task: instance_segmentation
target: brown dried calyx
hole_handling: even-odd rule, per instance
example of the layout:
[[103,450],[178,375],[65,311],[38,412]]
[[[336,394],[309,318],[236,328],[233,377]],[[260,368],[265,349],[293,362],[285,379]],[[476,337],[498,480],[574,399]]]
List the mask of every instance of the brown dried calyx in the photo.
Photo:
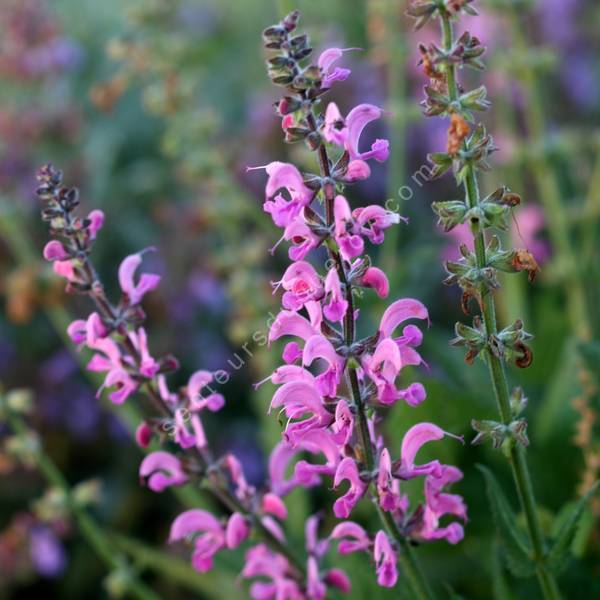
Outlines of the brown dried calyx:
[[451,156],[456,156],[459,152],[462,144],[464,140],[470,132],[470,128],[469,126],[462,116],[457,113],[452,113],[450,126],[448,130],[448,136],[447,153]]
[[525,249],[517,249],[512,260],[512,265],[515,270],[519,272],[524,270],[528,270],[528,281],[533,283],[540,269],[539,265],[531,252]]

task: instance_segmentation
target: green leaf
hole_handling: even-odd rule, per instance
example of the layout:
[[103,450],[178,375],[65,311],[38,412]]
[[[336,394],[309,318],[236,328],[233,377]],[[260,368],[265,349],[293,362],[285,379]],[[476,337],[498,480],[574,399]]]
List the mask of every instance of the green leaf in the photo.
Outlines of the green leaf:
[[596,482],[592,488],[573,505],[568,511],[566,515],[564,513],[560,515],[561,524],[555,537],[550,551],[547,553],[545,561],[549,568],[555,571],[559,571],[564,569],[572,555],[572,545],[579,527],[580,522],[589,499],[598,489],[600,482]]
[[529,545],[517,527],[517,519],[502,489],[491,471],[482,465],[477,465],[485,478],[488,498],[491,510],[501,542],[506,554],[507,565],[512,574],[518,577],[529,577],[535,573],[535,565],[531,558],[531,553]]
[[514,600],[514,596],[511,592],[507,582],[501,558],[500,547],[496,544],[494,544],[492,555],[492,587],[494,600]]

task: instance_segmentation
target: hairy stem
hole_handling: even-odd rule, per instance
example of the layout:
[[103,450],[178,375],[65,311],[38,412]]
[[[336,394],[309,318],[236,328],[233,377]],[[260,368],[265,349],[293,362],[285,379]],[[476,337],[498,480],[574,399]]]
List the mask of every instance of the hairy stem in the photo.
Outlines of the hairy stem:
[[[520,503],[525,516],[527,528],[533,551],[533,558],[537,565],[536,571],[544,596],[548,600],[554,600],[560,597],[556,583],[553,576],[544,565],[545,546],[532,485],[524,449],[520,446],[512,446],[509,459]],[[487,361],[497,406],[503,424],[508,425],[512,422],[509,388],[503,362],[492,353],[487,352]],[[488,338],[497,333],[494,297],[489,291],[482,291],[480,301],[482,314]],[[465,190],[469,207],[476,207],[480,201],[478,185],[474,167],[469,165],[465,181]],[[485,241],[484,235],[480,232],[473,237],[478,268],[485,268],[487,264]],[[444,50],[451,50],[453,43],[452,25],[448,13],[442,12],[441,17]],[[453,101],[458,99],[459,93],[454,66],[449,66],[447,72],[448,94]]]

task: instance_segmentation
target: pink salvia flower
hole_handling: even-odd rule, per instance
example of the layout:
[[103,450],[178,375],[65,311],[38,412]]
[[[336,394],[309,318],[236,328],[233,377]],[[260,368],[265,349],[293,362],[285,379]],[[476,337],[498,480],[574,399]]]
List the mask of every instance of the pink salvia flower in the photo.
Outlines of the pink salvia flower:
[[335,397],[343,372],[345,360],[337,354],[331,342],[321,335],[315,335],[308,340],[303,351],[303,366],[309,366],[317,359],[322,359],[327,365],[327,369],[316,377],[315,382],[316,388],[321,395],[327,397]]
[[390,455],[388,449],[384,448],[381,453],[379,461],[379,465],[377,481],[377,488],[379,503],[383,510],[392,512],[401,507],[401,498],[398,492],[398,482],[392,476],[392,465]]
[[226,546],[230,549],[235,549],[249,537],[250,533],[250,527],[246,518],[238,512],[233,512],[228,521],[225,532]]
[[333,83],[337,81],[343,81],[347,79],[352,72],[347,68],[333,67],[333,64],[343,56],[343,53],[352,50],[357,50],[354,48],[343,49],[337,48],[329,48],[322,52],[319,57],[317,63],[322,75],[321,88],[326,89],[330,88]]
[[64,261],[70,259],[70,255],[66,250],[62,243],[56,240],[52,240],[46,244],[43,250],[43,255],[46,260],[51,261]]
[[376,267],[369,267],[363,275],[360,281],[361,286],[374,289],[377,295],[381,298],[386,298],[389,294],[389,282],[385,273],[380,269]]
[[282,298],[282,303],[284,308],[295,311],[300,310],[307,301],[320,299],[323,294],[323,287],[319,276],[312,265],[304,261],[298,261],[290,265],[286,270],[281,281],[276,285],[280,285],[286,290]]
[[302,218],[297,217],[285,227],[283,239],[292,243],[288,251],[289,258],[293,260],[303,260],[310,251],[315,248],[321,243],[321,239],[309,228]]
[[88,229],[89,234],[91,241],[95,240],[98,232],[104,225],[105,217],[104,212],[97,209],[90,212],[87,218],[90,222]]
[[336,500],[333,507],[335,516],[339,518],[347,518],[350,514],[353,508],[366,492],[367,486],[361,479],[356,463],[351,457],[346,457],[339,464],[335,474],[334,483],[334,487],[338,487],[342,481],[346,480],[350,483],[347,493]]
[[426,308],[420,301],[414,299],[406,298],[394,302],[386,309],[380,322],[379,332],[381,337],[391,337],[398,325],[409,319],[417,319],[428,320],[428,312]]
[[379,530],[375,537],[374,548],[374,557],[376,565],[377,577],[378,584],[384,587],[394,587],[398,579],[397,566],[397,560],[396,553],[392,547],[388,538],[384,531]]
[[452,544],[458,543],[464,536],[464,531],[461,524],[454,522],[439,528],[439,519],[445,515],[453,515],[465,521],[467,520],[467,511],[466,506],[461,496],[442,492],[445,487],[462,479],[462,473],[458,468],[443,464],[440,477],[425,477],[425,508],[423,516],[423,525],[419,532],[419,536],[424,540],[445,539]]
[[70,282],[74,282],[78,279],[73,264],[72,260],[55,260],[53,263],[53,269],[56,274],[66,279]]
[[156,492],[161,492],[168,487],[173,486],[179,486],[184,484],[189,480],[182,468],[180,461],[176,457],[169,453],[164,451],[157,451],[151,453],[146,456],[140,465],[139,471],[139,475],[142,481],[152,490]]
[[335,443],[330,433],[324,429],[314,429],[303,435],[298,444],[299,448],[307,451],[314,455],[323,454],[326,460],[325,464],[316,464],[310,463],[305,460],[300,460],[295,466],[294,472],[297,481],[304,486],[311,486],[315,481],[320,482],[320,477],[324,475],[333,477],[335,473],[340,460],[340,449]]
[[108,372],[104,382],[103,386],[109,388],[116,388],[108,394],[108,398],[115,404],[123,404],[129,396],[133,394],[138,388],[138,384],[125,369],[115,368]]
[[431,423],[420,423],[410,428],[406,433],[403,438],[401,449],[401,456],[400,465],[394,468],[394,475],[402,479],[411,479],[418,476],[427,475],[438,477],[442,475],[442,466],[439,461],[435,460],[421,465],[415,465],[414,461],[417,453],[422,446],[428,442],[442,439],[446,433],[439,427]]
[[372,145],[370,151],[360,153],[359,144],[362,133],[367,124],[381,117],[384,112],[379,108],[370,104],[361,104],[352,109],[345,119],[342,119],[336,104],[330,103],[326,111],[324,128],[323,133],[326,140],[344,147],[351,159],[359,159],[364,161],[372,158],[379,162],[385,162],[389,156],[389,140],[377,139]]
[[335,239],[340,249],[340,253],[345,260],[350,260],[362,254],[364,250],[364,242],[361,236],[354,233],[354,221],[347,201],[345,196],[337,195],[334,201],[334,231]]
[[397,213],[387,210],[380,206],[375,205],[371,205],[363,208],[358,208],[353,211],[352,215],[358,227],[359,233],[367,238],[374,244],[381,244],[384,240],[384,230],[395,224],[398,224],[402,218]]
[[144,328],[140,327],[136,332],[130,332],[129,336],[140,355],[141,361],[139,369],[139,373],[145,377],[151,379],[157,374],[160,368],[158,362],[149,353],[147,335]]
[[368,550],[371,545],[371,541],[364,528],[352,521],[345,521],[337,525],[332,531],[330,535],[331,539],[339,540],[338,550],[340,554],[347,554],[359,551]]
[[[266,200],[263,206],[265,211],[271,214],[274,224],[280,227],[286,227],[290,225],[300,212],[311,200],[314,193],[304,185],[302,175],[295,166],[288,163],[273,162],[266,166],[266,170],[269,177],[266,186]],[[291,200],[287,200],[281,195],[276,193],[282,189],[287,190]]]
[[192,509],[181,514],[176,518],[171,527],[169,539],[171,543],[183,540],[188,541],[193,540],[194,551],[192,559],[192,565],[198,572],[207,572],[212,568],[214,555],[220,550],[226,546],[226,533],[219,521],[209,512],[199,509]]
[[326,318],[334,322],[341,322],[343,319],[348,309],[348,303],[345,299],[342,292],[341,284],[337,270],[333,268],[329,270],[326,277],[324,286],[327,302],[323,307],[323,312]]
[[158,285],[161,278],[159,275],[146,273],[142,273],[137,284],[134,282],[135,274],[142,261],[142,254],[138,253],[129,256],[124,259],[120,265],[118,274],[120,286],[122,291],[126,296],[130,305],[136,305],[141,302],[145,294],[155,289]]
[[269,492],[263,495],[261,507],[263,512],[272,515],[283,521],[287,519],[288,513],[286,505],[278,495],[272,492]]

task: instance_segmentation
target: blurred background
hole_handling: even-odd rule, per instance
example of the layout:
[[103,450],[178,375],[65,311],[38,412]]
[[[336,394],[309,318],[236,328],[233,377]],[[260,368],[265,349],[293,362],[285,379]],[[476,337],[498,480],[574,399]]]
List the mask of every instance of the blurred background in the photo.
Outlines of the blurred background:
[[[95,247],[95,260],[111,294],[116,292],[116,267],[123,256],[153,244],[158,251],[145,257],[149,266],[164,276],[162,286],[146,300],[152,346],[157,355],[172,352],[182,360],[181,382],[196,368],[229,370],[233,376],[224,388],[228,405],[207,426],[215,448],[238,452],[254,484],[264,480],[267,452],[279,438],[280,424],[266,413],[271,388],[250,386],[272,371],[277,355],[252,341],[278,307],[268,282],[279,279],[286,253],[267,254],[279,235],[262,208],[264,177],[244,167],[289,159],[310,169],[312,157],[300,146],[286,146],[271,103],[278,97],[265,74],[260,32],[294,7],[303,11],[302,25],[318,50],[330,46],[364,48],[343,57],[354,73],[331,94],[345,112],[361,101],[380,105],[392,113],[372,136],[389,137],[394,152],[367,183],[352,187],[349,196],[367,203],[393,200],[411,223],[390,234],[373,259],[389,271],[393,298],[413,295],[426,303],[433,318],[422,353],[429,366],[417,373],[428,389],[428,400],[416,409],[398,405],[388,414],[387,431],[393,447],[412,423],[429,419],[451,432],[471,438],[470,419],[495,418],[496,412],[484,363],[465,366],[462,352],[447,345],[460,314],[458,289],[443,287],[443,260],[456,258],[463,233],[441,234],[429,205],[432,201],[459,197],[451,177],[428,183],[413,175],[425,164],[427,152],[444,150],[447,122],[422,117],[419,106],[425,79],[418,66],[417,43],[439,40],[435,28],[414,33],[401,0],[276,1],[272,0],[0,0],[0,348],[0,381],[3,389],[28,388],[35,405],[31,422],[48,452],[104,531],[114,532],[119,549],[163,598],[243,598],[246,584],[236,580],[242,554],[219,557],[215,572],[201,576],[190,571],[186,556],[165,546],[170,521],[193,496],[153,493],[137,485],[137,469],[141,456],[130,435],[137,422],[135,398],[120,410],[94,398],[97,384],[82,368],[87,360],[64,341],[66,324],[87,314],[86,303],[63,294],[63,284],[39,257],[47,236],[34,197],[36,167],[50,160],[65,171],[67,183],[81,187],[84,209],[102,208],[107,222]],[[551,532],[565,507],[598,477],[600,454],[598,431],[600,200],[600,5],[592,0],[479,0],[480,18],[466,18],[462,24],[488,45],[486,72],[467,75],[473,83],[485,82],[494,106],[485,118],[500,150],[493,156],[494,170],[481,177],[484,194],[504,183],[524,197],[507,237],[536,255],[542,271],[532,286],[524,275],[504,278],[498,314],[503,327],[521,317],[532,334],[533,364],[526,370],[509,369],[510,383],[522,385],[529,400],[530,460],[544,525]],[[23,466],[15,457],[26,452],[0,422],[0,598],[101,598],[120,595],[122,572],[107,569],[89,547],[57,491],[37,468]],[[459,466],[466,476],[456,489],[465,496],[471,514],[464,542],[455,547],[438,542],[418,550],[427,573],[464,598],[536,598],[536,581],[513,579],[502,567],[478,462],[492,465],[516,504],[505,459],[489,447],[444,443],[435,448],[436,456]],[[579,558],[560,578],[569,599],[600,595],[600,502],[596,499],[587,510],[574,547]],[[373,572],[359,558],[330,556],[353,574],[353,598],[399,596],[376,587]],[[301,539],[303,518],[325,500],[298,489],[291,495],[291,535]],[[385,305],[366,296],[361,308],[366,335],[374,329]],[[366,505],[356,518],[370,519]]]

